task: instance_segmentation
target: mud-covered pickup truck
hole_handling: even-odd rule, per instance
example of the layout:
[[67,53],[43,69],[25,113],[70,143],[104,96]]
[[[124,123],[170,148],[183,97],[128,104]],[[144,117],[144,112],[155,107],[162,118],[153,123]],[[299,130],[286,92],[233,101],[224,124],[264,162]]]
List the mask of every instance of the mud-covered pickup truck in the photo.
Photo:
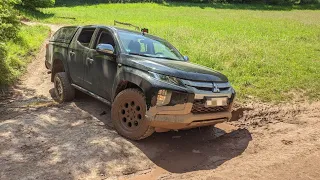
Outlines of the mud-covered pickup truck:
[[129,30],[108,26],[91,26],[67,26],[60,29],[53,35],[46,47],[46,59],[45,64],[51,74],[51,80],[54,84],[57,101],[61,103],[73,100],[75,96],[75,89],[88,94],[101,101],[111,105],[111,113],[113,125],[119,134],[133,140],[143,139],[151,135],[154,131],[161,132],[172,130],[187,129],[202,126],[208,126],[231,119],[231,109],[235,96],[235,92],[225,75],[205,67],[188,62],[188,57],[182,56],[178,50],[165,40],[142,32]]

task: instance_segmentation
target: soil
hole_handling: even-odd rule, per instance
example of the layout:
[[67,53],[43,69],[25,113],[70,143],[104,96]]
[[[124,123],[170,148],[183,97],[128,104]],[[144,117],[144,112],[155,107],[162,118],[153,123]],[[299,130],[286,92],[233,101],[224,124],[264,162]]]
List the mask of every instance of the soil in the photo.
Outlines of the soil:
[[[74,101],[69,103],[58,104],[54,101],[53,86],[44,64],[45,48],[45,44],[29,66],[28,71],[20,81],[0,98],[0,179],[123,179],[140,180],[159,179],[163,180],[174,179],[320,179],[320,102],[296,102],[276,105],[256,102],[235,105],[232,121],[218,124],[214,127],[199,128],[174,132],[156,133],[146,139],[137,142],[128,140],[118,135],[113,128],[110,117],[110,107],[86,95],[79,93]],[[50,25],[51,29],[56,30],[58,26]]]

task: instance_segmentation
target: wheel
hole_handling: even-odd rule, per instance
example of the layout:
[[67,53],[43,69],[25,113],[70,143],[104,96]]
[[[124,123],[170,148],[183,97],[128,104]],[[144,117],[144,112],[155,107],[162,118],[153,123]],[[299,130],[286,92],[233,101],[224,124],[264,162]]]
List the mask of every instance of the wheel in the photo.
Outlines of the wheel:
[[151,135],[154,131],[154,127],[149,126],[145,117],[146,109],[146,104],[145,97],[143,93],[137,89],[126,89],[120,92],[116,97],[113,103],[111,112],[112,120],[114,126],[117,132],[121,135],[129,139],[134,140],[138,140],[143,139]]
[[71,85],[68,78],[66,73],[64,72],[58,72],[60,73],[56,73],[54,79],[54,83],[56,99],[59,103],[61,103],[73,100],[75,96],[75,90]]

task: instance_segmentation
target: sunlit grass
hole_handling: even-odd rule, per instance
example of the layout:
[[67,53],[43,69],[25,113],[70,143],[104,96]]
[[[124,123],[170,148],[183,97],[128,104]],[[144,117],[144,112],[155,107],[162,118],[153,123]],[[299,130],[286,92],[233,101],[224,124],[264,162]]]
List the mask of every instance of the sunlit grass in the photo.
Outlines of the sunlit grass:
[[313,99],[320,99],[320,10],[295,10],[287,11],[265,10],[246,10],[245,5],[241,5],[240,9],[236,9],[236,5],[232,5],[233,9],[223,8],[215,8],[211,5],[206,6],[194,4],[180,4],[168,5],[140,3],[136,4],[103,4],[87,6],[59,7],[40,10],[45,14],[40,21],[61,24],[98,24],[113,25],[114,20],[133,23],[140,26],[149,28],[150,33],[166,39],[179,49],[184,55],[188,55],[191,61],[225,73],[238,92],[238,97],[242,100],[252,96],[265,101],[275,101],[290,100],[289,92],[301,92]]
[[6,52],[6,56],[4,58],[4,62],[3,66],[5,66],[4,70],[0,72],[0,85],[7,85],[12,83],[19,78],[20,75],[25,71],[26,65],[30,62],[32,58],[39,49],[41,45],[49,34],[49,28],[44,26],[23,26],[20,30],[16,39],[14,39],[6,43],[3,50]]

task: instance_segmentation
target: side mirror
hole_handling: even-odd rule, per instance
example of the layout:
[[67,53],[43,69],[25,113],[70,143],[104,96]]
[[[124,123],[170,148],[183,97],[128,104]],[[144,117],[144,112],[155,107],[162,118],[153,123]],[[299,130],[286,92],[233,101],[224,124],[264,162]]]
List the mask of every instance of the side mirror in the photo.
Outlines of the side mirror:
[[114,47],[110,44],[98,44],[96,48],[96,51],[100,53],[113,55],[114,53]]
[[183,58],[185,61],[189,61],[189,57],[187,56],[183,56]]

